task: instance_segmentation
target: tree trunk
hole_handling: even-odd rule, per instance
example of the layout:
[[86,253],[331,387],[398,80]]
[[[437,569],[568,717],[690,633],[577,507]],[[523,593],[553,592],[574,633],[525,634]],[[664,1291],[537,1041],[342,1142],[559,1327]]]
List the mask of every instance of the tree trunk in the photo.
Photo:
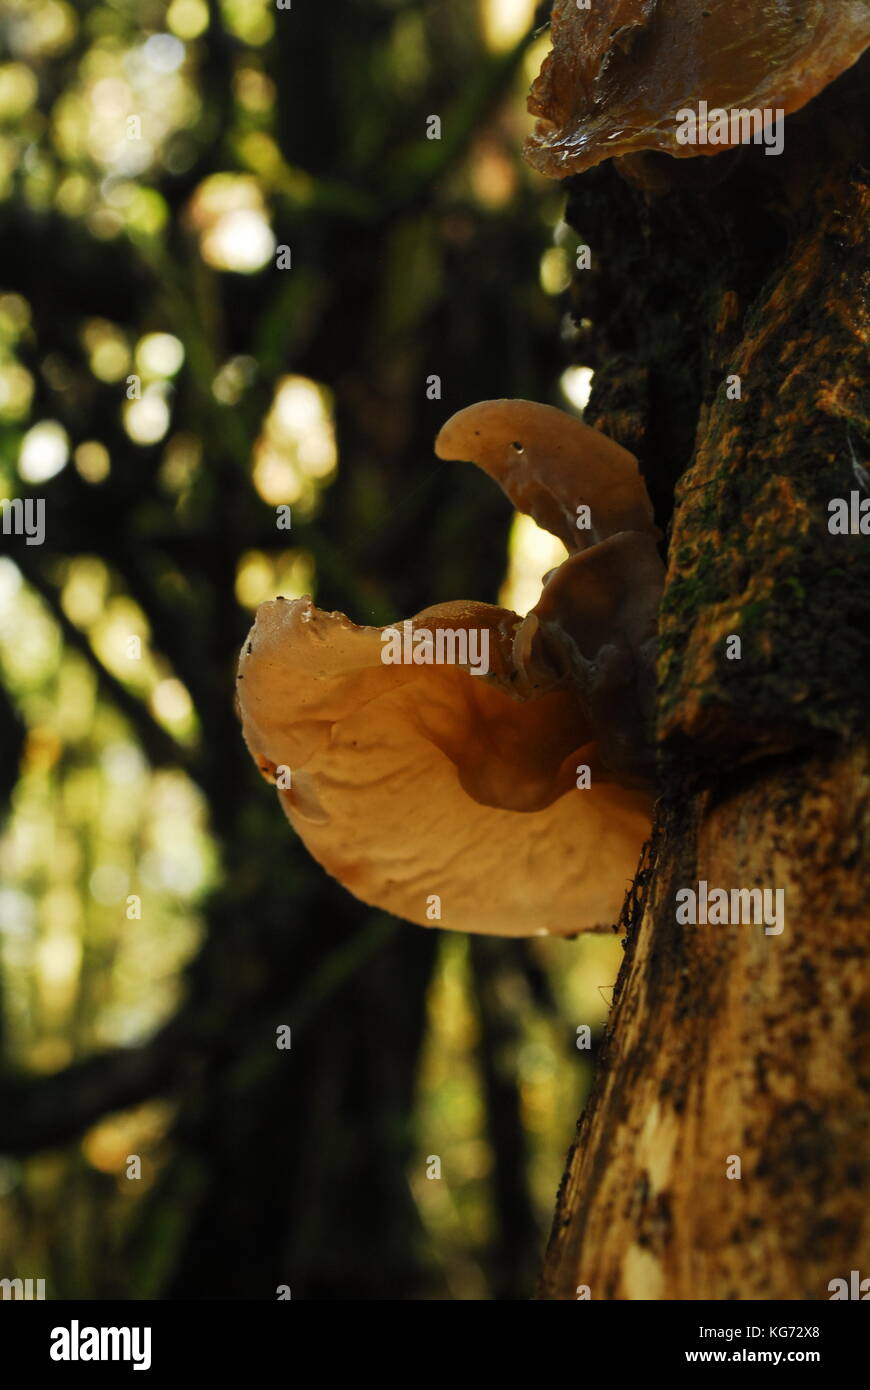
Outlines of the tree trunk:
[[[829,502],[862,491],[870,430],[867,373],[868,210],[865,60],[787,123],[786,155],[774,160],[748,151],[671,170],[665,157],[646,163],[643,193],[608,167],[574,181],[568,219],[603,257],[590,279],[576,278],[577,311],[590,323],[581,358],[597,368],[588,419],[639,452],[661,510],[679,478],[662,615],[658,739],[663,790],[653,840],[626,909],[627,946],[600,1071],[567,1162],[539,1294],[552,1299],[828,1299],[830,1281],[857,1269],[870,1276],[870,1218],[867,1213],[870,1076],[866,885],[870,880],[870,760],[866,691],[870,660],[870,538],[829,531]],[[715,888],[784,890],[784,929],[678,921],[679,892]]]
[[[870,750],[864,745],[831,759],[819,754],[750,770],[719,796],[706,792],[662,812],[652,881],[617,988],[609,1047],[573,1149],[547,1259],[543,1288],[546,1298],[576,1298],[578,1285],[587,1285],[593,1298],[645,1299],[825,1298],[829,1280],[868,1265],[867,1130],[870,1066],[867,995],[862,972],[870,917],[855,867],[870,860]],[[785,927],[778,937],[753,926],[680,926],[675,921],[675,889],[705,879],[712,885],[764,885],[772,878],[786,889]]]

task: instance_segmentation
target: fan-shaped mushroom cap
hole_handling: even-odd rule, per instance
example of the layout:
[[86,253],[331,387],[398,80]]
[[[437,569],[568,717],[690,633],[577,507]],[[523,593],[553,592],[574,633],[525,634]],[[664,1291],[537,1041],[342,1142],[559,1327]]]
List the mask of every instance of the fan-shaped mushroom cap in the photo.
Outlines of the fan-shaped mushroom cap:
[[[503,608],[472,602],[441,603],[396,628],[358,627],[341,614],[320,612],[308,598],[263,604],[241,656],[238,692],[245,739],[263,775],[276,782],[285,812],[316,859],[359,898],[421,924],[513,936],[603,929],[615,923],[649,825],[652,801],[649,720],[654,675],[656,614],[663,578],[649,500],[634,456],[562,411],[524,401],[501,400],[472,405],[447,421],[436,442],[440,457],[474,460],[501,484],[512,501],[562,538],[574,554],[546,578],[540,603],[523,619]],[[579,506],[589,506],[595,531],[577,529]]]
[[590,9],[578,9],[575,0],[555,0],[552,18],[552,48],[530,93],[529,110],[540,118],[526,148],[526,159],[542,172],[558,178],[581,171],[608,158],[652,149],[683,157],[718,153],[730,145],[677,144],[677,112],[706,101],[711,108],[783,111],[786,115],[800,108],[860,57],[870,42],[870,0],[682,0],[596,0]]
[[[341,614],[321,612],[306,598],[262,604],[240,660],[239,699],[245,739],[261,771],[273,781],[281,768],[290,769],[291,786],[278,792],[285,812],[314,857],[359,898],[419,924],[514,936],[608,928],[615,923],[650,823],[651,793],[610,781],[591,742],[592,729],[571,681],[559,670],[560,655],[551,662],[534,614],[524,623],[508,610],[472,603],[439,605],[419,615],[403,633],[472,630],[489,633],[489,675],[476,675],[456,664],[384,664],[384,629],[357,627]],[[583,763],[592,767],[592,788],[577,789],[576,768]],[[543,627],[557,623],[558,594],[543,611]]]
[[[653,511],[635,456],[614,441],[565,412],[547,405],[516,398],[480,402],[455,413],[440,430],[434,449],[440,458],[474,462],[499,483],[517,509],[532,516],[537,523],[562,540],[570,552],[578,551],[620,531],[642,531],[658,537],[653,521]],[[577,508],[590,507],[592,529],[578,528]]]

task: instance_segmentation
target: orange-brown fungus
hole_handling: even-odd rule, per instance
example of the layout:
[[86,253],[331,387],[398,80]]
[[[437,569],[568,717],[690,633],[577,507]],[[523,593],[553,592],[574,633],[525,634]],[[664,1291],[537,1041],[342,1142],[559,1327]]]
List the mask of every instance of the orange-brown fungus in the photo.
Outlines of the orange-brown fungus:
[[529,110],[540,119],[526,147],[527,160],[547,176],[566,177],[610,158],[653,149],[682,157],[717,153],[742,139],[708,143],[678,143],[677,111],[707,103],[710,109],[794,112],[858,59],[870,43],[870,0],[594,0],[590,9],[578,9],[575,0],[555,0],[552,18],[552,48],[530,93]]
[[[656,619],[663,577],[649,501],[634,455],[561,411],[525,401],[489,401],[460,412],[445,424],[435,445],[440,456],[477,462],[523,507],[564,538],[572,555],[545,580],[541,600],[524,618],[506,609],[472,601],[445,601],[390,629],[357,626],[340,613],[320,612],[308,598],[262,604],[241,656],[238,695],[245,739],[262,774],[276,784],[283,809],[314,858],[360,899],[422,925],[515,936],[606,929],[615,922],[650,824],[652,796],[649,729],[655,665]],[[589,510],[588,526],[578,526],[577,507]]]

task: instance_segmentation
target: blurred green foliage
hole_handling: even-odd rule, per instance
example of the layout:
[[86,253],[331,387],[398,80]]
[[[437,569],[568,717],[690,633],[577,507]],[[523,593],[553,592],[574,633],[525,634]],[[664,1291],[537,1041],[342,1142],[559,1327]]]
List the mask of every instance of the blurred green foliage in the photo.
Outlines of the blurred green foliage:
[[[369,0],[277,10],[268,0],[6,1],[0,31],[0,494],[45,502],[46,543],[0,536],[0,790],[6,818],[0,849],[0,1276],[47,1277],[50,1297],[274,1298],[278,1283],[310,1298],[528,1297],[590,1063],[575,1047],[576,1024],[602,1025],[620,950],[614,940],[522,943],[442,937],[373,914],[330,882],[302,851],[244,751],[233,707],[234,661],[258,601],[305,592],[363,622],[387,622],[453,596],[494,600],[506,571],[510,510],[484,477],[433,460],[431,439],[452,410],[486,396],[551,397],[561,370],[559,196],[521,166],[524,91],[541,55],[528,0]],[[278,505],[292,506],[292,531],[275,528]],[[280,1024],[294,1030],[289,1053],[274,1047]],[[425,138],[430,115],[441,117],[441,140]],[[127,1177],[129,1155],[142,1157],[142,1179]],[[441,1157],[442,1179],[427,1178],[428,1156]],[[441,399],[426,397],[429,375],[441,377]]]

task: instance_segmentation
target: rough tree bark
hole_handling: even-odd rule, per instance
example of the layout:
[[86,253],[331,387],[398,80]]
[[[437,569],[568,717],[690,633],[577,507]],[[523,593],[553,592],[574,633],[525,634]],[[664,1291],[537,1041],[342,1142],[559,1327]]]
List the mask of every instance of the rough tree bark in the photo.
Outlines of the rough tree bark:
[[[869,1275],[870,1040],[866,943],[870,924],[870,757],[866,690],[870,661],[870,538],[829,534],[828,502],[859,488],[850,450],[866,465],[870,432],[868,388],[868,66],[866,59],[786,124],[786,151],[780,160],[752,150],[676,166],[662,155],[646,162],[645,193],[607,166],[579,177],[571,187],[568,218],[599,255],[595,271],[575,284],[577,314],[587,321],[579,358],[596,366],[596,390],[587,418],[639,453],[663,513],[678,478],[662,621],[658,739],[663,788],[653,838],[625,911],[626,951],[599,1073],[568,1159],[538,1296],[574,1300],[583,1285],[594,1299],[828,1299],[828,1282],[857,1268]],[[785,889],[785,930],[769,937],[760,926],[678,925],[674,894],[703,880],[712,887]],[[726,637],[741,636],[742,659],[727,659]],[[728,375],[741,377],[741,400],[727,399]],[[730,1155],[741,1159],[741,1179],[725,1176]]]

